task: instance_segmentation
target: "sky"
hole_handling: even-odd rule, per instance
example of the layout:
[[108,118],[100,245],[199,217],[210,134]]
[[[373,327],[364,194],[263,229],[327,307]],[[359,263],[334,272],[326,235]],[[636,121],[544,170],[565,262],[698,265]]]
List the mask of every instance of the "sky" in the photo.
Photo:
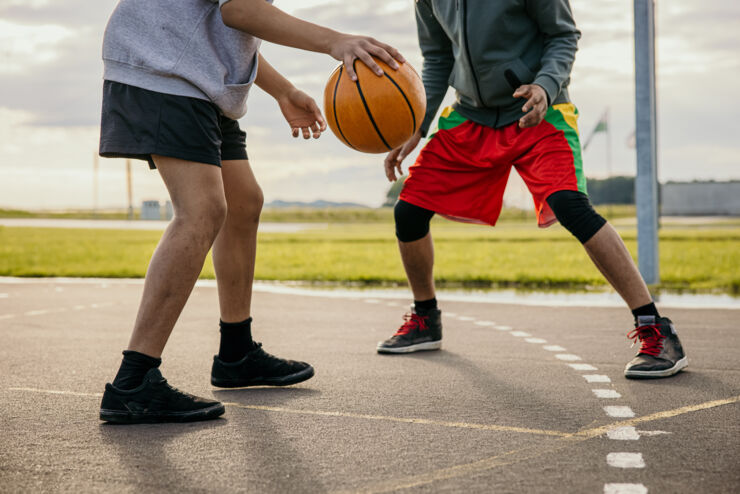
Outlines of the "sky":
[[[94,192],[93,168],[98,144],[102,80],[101,42],[106,22],[117,2],[111,0],[0,0],[0,206],[26,209],[126,207],[125,161],[100,158],[97,197]],[[740,2],[729,0],[698,2],[691,0],[656,1],[659,181],[740,179],[739,99],[736,95],[740,82]],[[612,158],[607,160],[607,134],[597,134],[583,156],[587,176],[635,175],[635,151],[626,144],[634,128],[634,74],[633,13],[631,0],[570,0],[576,21],[582,33],[569,92],[579,110],[581,135],[584,140],[608,107]],[[319,199],[356,202],[372,206],[381,205],[389,185],[383,174],[383,155],[361,154],[346,147],[328,131],[317,141],[294,140],[272,97],[255,87],[250,94],[248,114],[239,122],[248,133],[247,144],[250,161],[268,202],[275,199],[307,201]],[[274,5],[294,15],[341,31],[369,35],[397,47],[419,72],[421,64],[411,0],[344,1],[340,0],[276,0]],[[328,56],[263,43],[262,53],[281,73],[323,105],[323,87],[337,62]],[[134,204],[146,199],[166,200],[167,195],[160,178],[141,161],[133,161]],[[531,201],[517,180],[513,179],[505,200],[511,205],[527,206]],[[454,99],[450,90],[446,102]]]

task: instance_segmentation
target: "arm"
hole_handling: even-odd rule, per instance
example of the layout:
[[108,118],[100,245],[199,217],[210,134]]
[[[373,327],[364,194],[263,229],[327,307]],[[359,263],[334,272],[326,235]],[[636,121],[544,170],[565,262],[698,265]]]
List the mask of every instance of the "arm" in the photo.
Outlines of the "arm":
[[544,47],[541,59],[541,67],[536,75],[533,83],[543,88],[547,95],[548,103],[552,103],[560,92],[563,84],[569,79],[577,48],[577,43],[581,34],[575,24],[568,0],[529,0],[527,4],[528,13],[534,19],[544,36]]
[[368,37],[344,34],[294,17],[282,11],[263,0],[231,0],[221,6],[221,12],[224,23],[229,27],[246,32],[266,41],[300,49],[328,54],[344,63],[347,71],[352,79],[357,80],[351,63],[358,58],[379,75],[383,75],[382,69],[373,61],[372,56],[376,56],[394,68],[398,67],[396,60],[402,62],[406,61],[395,48]]
[[447,91],[449,78],[454,64],[454,57],[452,51],[451,41],[436,19],[428,2],[424,0],[416,1],[416,19],[419,42],[423,57],[422,77],[427,99],[426,113],[421,125],[422,137],[426,135],[434,117]]
[[306,140],[312,135],[317,139],[326,128],[326,123],[315,101],[305,93],[297,88],[273,67],[269,64],[263,56],[259,53],[258,70],[255,84],[276,99],[281,110],[286,120],[290,125],[293,137],[298,137],[300,131]]

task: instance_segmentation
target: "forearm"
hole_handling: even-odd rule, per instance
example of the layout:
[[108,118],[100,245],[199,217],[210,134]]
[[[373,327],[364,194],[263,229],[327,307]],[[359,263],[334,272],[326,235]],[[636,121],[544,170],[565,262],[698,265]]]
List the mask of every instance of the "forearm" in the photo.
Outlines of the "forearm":
[[254,83],[277,100],[295,88],[292,83],[288,80],[273,67],[269,64],[263,56],[259,54],[258,72]]
[[332,46],[342,34],[327,28],[301,20],[282,11],[263,0],[231,0],[221,8],[222,17],[225,24],[229,27],[249,33],[263,40],[291,47],[328,54]]

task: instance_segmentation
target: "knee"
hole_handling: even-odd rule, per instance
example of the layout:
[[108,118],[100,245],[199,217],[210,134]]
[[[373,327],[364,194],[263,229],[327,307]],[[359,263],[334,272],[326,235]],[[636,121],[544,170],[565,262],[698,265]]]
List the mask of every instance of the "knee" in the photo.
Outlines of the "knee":
[[394,215],[396,227],[396,237],[402,242],[410,242],[418,240],[428,235],[430,222],[435,212],[411,204],[399,199],[394,208]]
[[186,229],[190,231],[193,239],[197,238],[201,238],[206,242],[212,242],[215,238],[223,225],[226,218],[227,211],[227,207],[225,199],[222,195],[213,194],[185,207],[175,207],[175,212],[174,221],[180,229]]
[[227,221],[232,222],[237,225],[248,225],[258,223],[262,210],[264,202],[264,196],[261,188],[258,186],[247,194],[245,194],[235,201],[228,201],[228,208]]
[[581,192],[573,191],[559,191],[550,195],[546,200],[559,222],[583,244],[595,235],[607,221],[594,210],[587,196]]

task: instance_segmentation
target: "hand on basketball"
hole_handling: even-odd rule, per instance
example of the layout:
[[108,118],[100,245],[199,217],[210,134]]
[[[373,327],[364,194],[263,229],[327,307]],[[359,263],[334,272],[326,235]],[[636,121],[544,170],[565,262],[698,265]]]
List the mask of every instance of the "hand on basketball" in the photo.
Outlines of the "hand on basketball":
[[291,128],[293,137],[298,137],[301,132],[304,139],[308,139],[312,136],[315,138],[319,138],[321,134],[326,128],[327,124],[319,108],[314,100],[304,92],[294,88],[284,96],[278,99],[279,106],[286,120],[289,124]]
[[[385,171],[388,179],[391,182],[395,181],[403,175],[402,166],[401,167],[402,162],[417,146],[421,139],[421,131],[417,130],[408,141],[401,146],[391,151],[387,156],[384,162]],[[396,172],[398,172],[398,176],[396,176]]]
[[379,76],[383,76],[383,71],[377,63],[373,60],[372,56],[379,58],[393,68],[398,69],[398,62],[404,63],[405,60],[398,50],[391,46],[380,42],[371,37],[350,35],[342,34],[337,42],[333,43],[330,54],[334,58],[344,63],[348,75],[354,82],[358,79],[353,67],[353,62],[358,59],[365,63],[373,72]]
[[548,101],[546,92],[541,86],[534,84],[523,85],[516,90],[513,94],[513,98],[524,98],[527,100],[521,110],[527,114],[519,120],[519,128],[533,127],[539,124],[545,117],[548,107]]

